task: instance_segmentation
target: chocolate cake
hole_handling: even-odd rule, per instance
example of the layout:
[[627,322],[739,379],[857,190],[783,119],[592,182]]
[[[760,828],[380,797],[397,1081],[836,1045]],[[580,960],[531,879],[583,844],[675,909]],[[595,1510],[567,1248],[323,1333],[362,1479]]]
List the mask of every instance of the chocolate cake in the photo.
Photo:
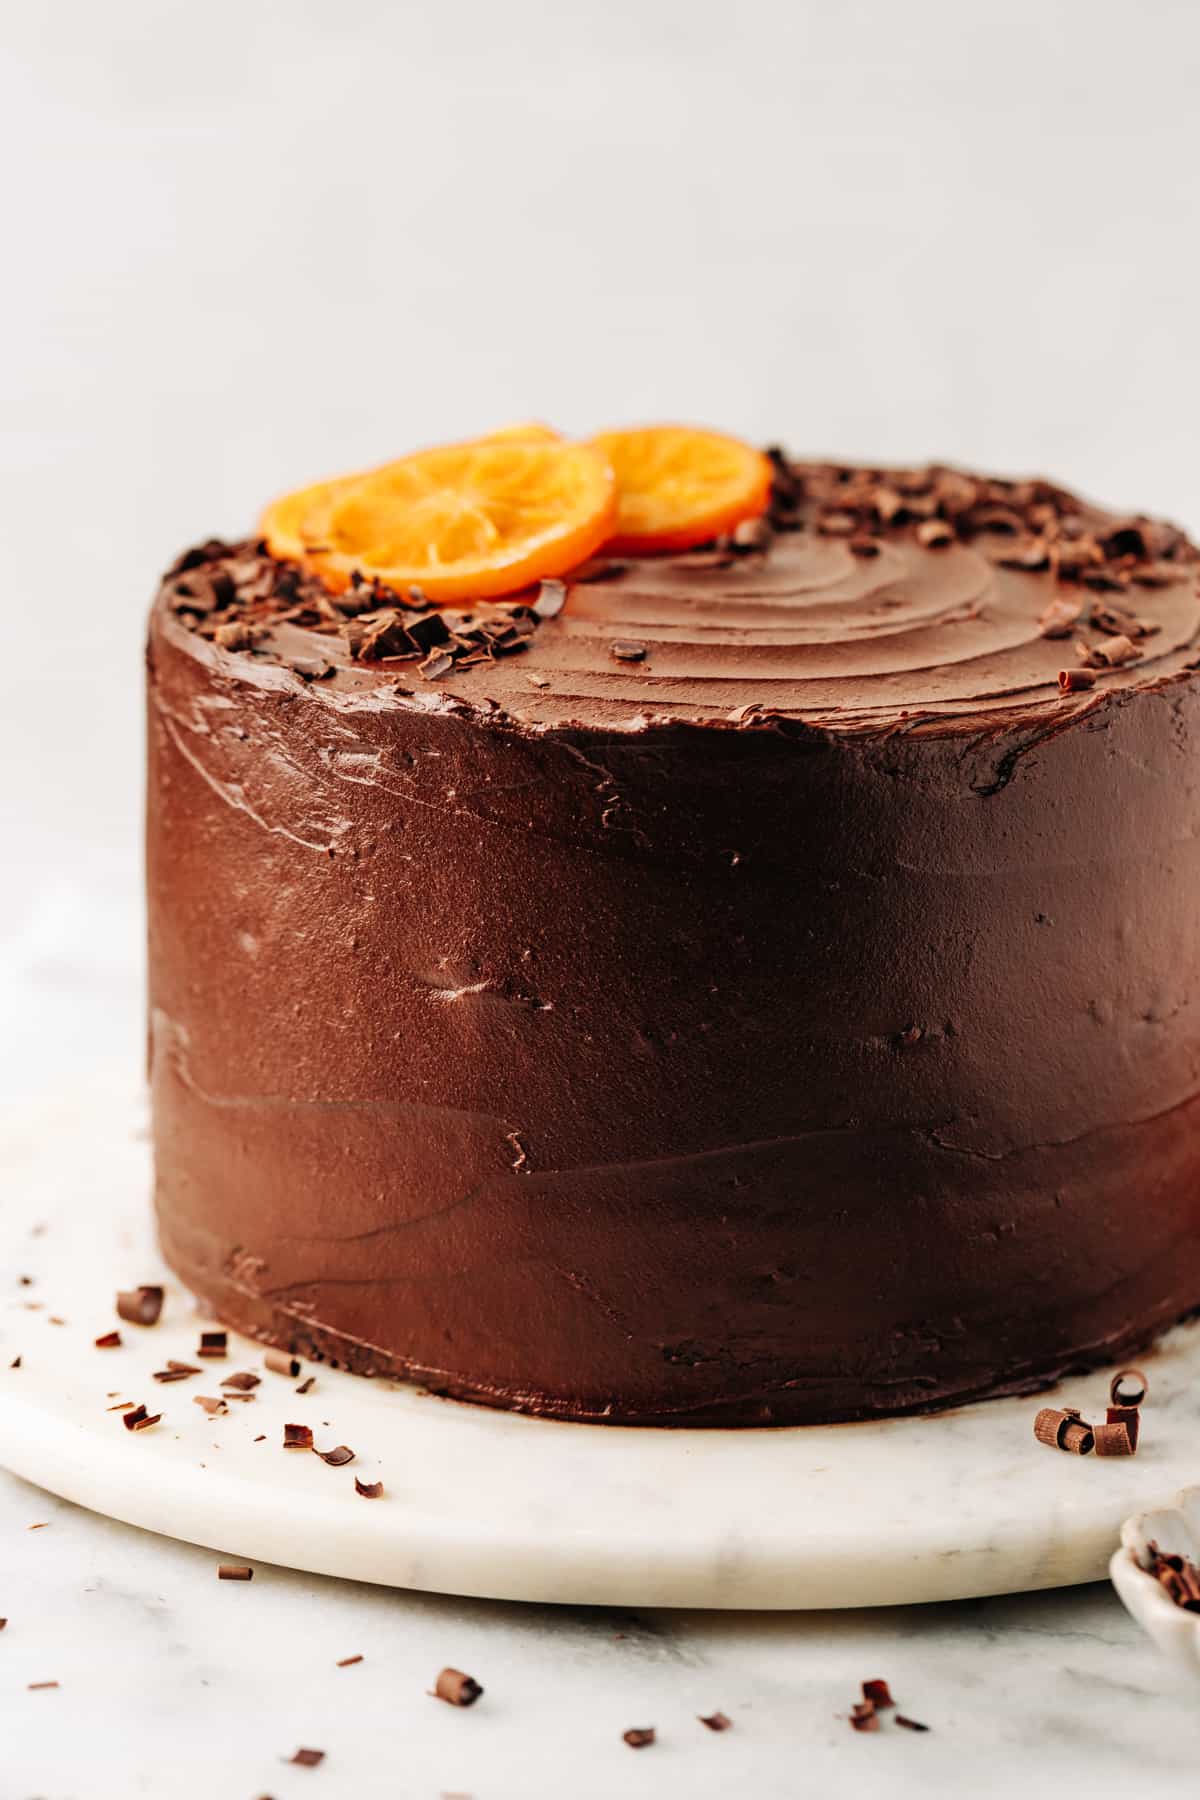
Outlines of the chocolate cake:
[[594,563],[509,601],[441,610],[361,580],[339,595],[255,542],[207,544],[182,556],[162,583],[150,624],[148,844],[151,1058],[158,1221],[168,1262],[224,1322],[291,1351],[467,1399],[574,1420],[722,1425],[848,1420],[1023,1390],[1130,1351],[1200,1302],[1200,560],[1176,528],[1099,511],[1046,481],[790,463],[777,453],[770,515],[695,553]]

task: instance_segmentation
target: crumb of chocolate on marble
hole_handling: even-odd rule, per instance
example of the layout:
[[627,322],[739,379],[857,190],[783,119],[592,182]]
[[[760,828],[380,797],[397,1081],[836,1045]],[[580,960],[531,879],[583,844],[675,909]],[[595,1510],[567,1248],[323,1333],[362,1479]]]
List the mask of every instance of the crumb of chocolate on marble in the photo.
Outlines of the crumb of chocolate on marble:
[[308,1425],[293,1423],[285,1423],[283,1427],[283,1448],[289,1449],[313,1450],[313,1435],[312,1430]]
[[863,1698],[873,1703],[878,1710],[892,1708],[895,1703],[891,1695],[887,1681],[881,1678],[871,1678],[863,1681],[861,1685]]
[[300,1747],[289,1760],[293,1765],[316,1768],[324,1759],[326,1753],[320,1749]]
[[712,1732],[724,1732],[732,1727],[732,1721],[722,1712],[718,1710],[710,1715],[698,1715],[699,1722]]
[[626,1744],[635,1749],[640,1749],[654,1744],[656,1740],[656,1730],[652,1727],[647,1728],[630,1728],[623,1732],[622,1737]]
[[897,1713],[895,1717],[895,1725],[917,1733],[926,1733],[931,1729],[928,1725],[903,1714]]
[[120,1332],[116,1330],[112,1330],[94,1339],[94,1347],[101,1349],[107,1349],[120,1347],[122,1343]]

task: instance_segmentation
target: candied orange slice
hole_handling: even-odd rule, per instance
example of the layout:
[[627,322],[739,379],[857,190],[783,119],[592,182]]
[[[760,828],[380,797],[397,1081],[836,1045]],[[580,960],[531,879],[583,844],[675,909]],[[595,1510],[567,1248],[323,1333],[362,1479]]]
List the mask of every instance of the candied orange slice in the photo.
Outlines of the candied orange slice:
[[562,442],[561,434],[541,421],[528,420],[512,424],[484,434],[484,441],[489,442],[514,441],[539,442]]
[[317,484],[275,502],[263,517],[262,530],[272,554],[302,561],[336,589],[346,587],[355,571],[403,592],[415,586],[434,601],[505,596],[542,579],[560,576],[592,555],[612,533],[616,507],[615,480],[604,455],[593,447],[549,437],[503,436],[436,448],[409,455],[366,474]]
[[682,550],[707,541],[764,512],[770,496],[771,467],[764,454],[742,441],[713,431],[676,426],[655,426],[599,433],[591,441],[612,465],[618,485],[618,512],[614,536],[607,547],[619,553]]

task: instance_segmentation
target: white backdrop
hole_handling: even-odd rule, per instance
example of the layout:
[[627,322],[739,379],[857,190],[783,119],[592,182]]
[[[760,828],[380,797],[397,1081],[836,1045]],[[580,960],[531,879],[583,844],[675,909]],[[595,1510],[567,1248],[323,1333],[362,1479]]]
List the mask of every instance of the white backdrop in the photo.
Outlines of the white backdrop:
[[244,527],[272,491],[428,441],[534,415],[571,429],[668,416],[712,423],[807,450],[901,458],[941,455],[1062,477],[1113,501],[1158,508],[1200,527],[1196,471],[1200,10],[1189,0],[997,0],[793,0],[394,4],[365,0],[1,1],[0,135],[6,185],[0,310],[3,608],[8,647],[0,709],[0,1091],[55,1084],[104,1048],[133,1059],[139,1046],[140,619],[158,569],[188,539]]

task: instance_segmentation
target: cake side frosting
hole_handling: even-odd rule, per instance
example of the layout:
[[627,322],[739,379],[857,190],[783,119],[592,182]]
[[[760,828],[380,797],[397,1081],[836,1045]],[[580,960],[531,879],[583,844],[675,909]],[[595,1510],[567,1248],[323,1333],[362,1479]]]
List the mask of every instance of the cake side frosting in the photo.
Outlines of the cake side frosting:
[[[866,1416],[1040,1384],[1066,1368],[1122,1354],[1200,1302],[1200,677],[1195,554],[1177,532],[1018,492],[1012,529],[958,521],[945,547],[903,506],[865,533],[862,509],[820,497],[859,479],[810,469],[770,545],[639,563],[568,585],[564,605],[514,649],[432,678],[363,650],[383,597],[353,614],[249,548],[209,548],[167,579],[151,618],[148,839],[153,1086],[159,1225],[170,1262],[231,1324],[363,1371],[409,1375],[453,1394],[565,1417],[737,1424]],[[1037,505],[1082,522],[1043,569],[1019,568]],[[1120,637],[1137,653],[1064,695],[1057,672]],[[1038,624],[1053,605],[1079,609],[1062,639]],[[614,658],[613,641],[645,644],[642,662]]]

